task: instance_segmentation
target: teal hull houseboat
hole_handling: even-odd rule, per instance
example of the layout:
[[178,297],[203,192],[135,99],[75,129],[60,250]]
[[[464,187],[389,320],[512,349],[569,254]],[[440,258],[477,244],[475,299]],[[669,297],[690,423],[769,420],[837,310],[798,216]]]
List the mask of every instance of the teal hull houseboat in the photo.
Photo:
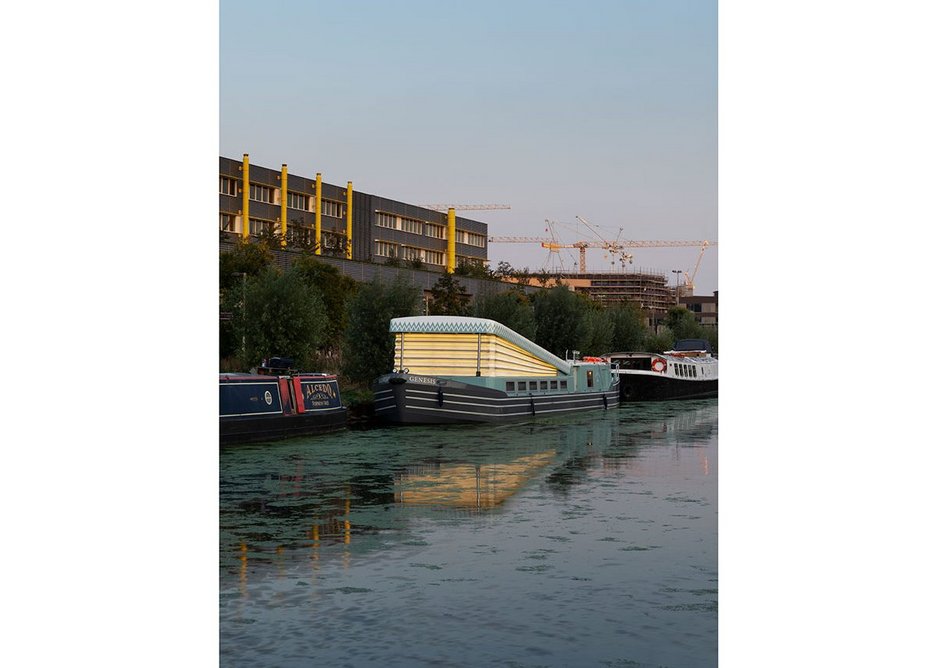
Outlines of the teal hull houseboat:
[[395,370],[377,379],[374,385],[376,419],[401,424],[432,424],[517,421],[536,417],[616,407],[619,401],[619,381],[612,375],[610,362],[599,358],[561,359],[500,323],[487,319],[451,316],[419,316],[392,319],[389,330],[395,335]]

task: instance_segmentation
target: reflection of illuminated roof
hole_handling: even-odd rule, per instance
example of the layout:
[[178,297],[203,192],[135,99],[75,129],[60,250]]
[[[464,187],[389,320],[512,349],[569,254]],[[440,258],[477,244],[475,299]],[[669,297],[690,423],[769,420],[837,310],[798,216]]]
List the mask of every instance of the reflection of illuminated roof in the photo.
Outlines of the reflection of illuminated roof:
[[526,456],[505,464],[442,464],[435,470],[401,474],[396,481],[395,499],[398,503],[416,505],[435,505],[466,508],[489,508],[499,505],[520,490],[535,472],[551,463],[556,454],[553,450]]
[[459,316],[412,316],[414,317],[393,318],[390,323],[390,333],[420,333],[469,334],[490,334],[501,338],[519,347],[532,355],[566,373],[570,373],[570,364],[500,323],[489,319]]

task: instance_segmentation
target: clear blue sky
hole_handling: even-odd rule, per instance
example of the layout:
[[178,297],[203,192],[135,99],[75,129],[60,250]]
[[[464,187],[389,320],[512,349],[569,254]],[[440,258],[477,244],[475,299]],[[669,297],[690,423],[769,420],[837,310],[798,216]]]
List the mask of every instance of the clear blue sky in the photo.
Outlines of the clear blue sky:
[[[595,237],[575,228],[577,214],[598,227],[606,239],[717,240],[717,6],[709,0],[440,2],[413,0],[397,2],[250,2],[223,0],[220,4],[220,152],[231,158],[249,152],[253,163],[277,169],[285,161],[292,172],[309,176],[322,171],[324,180],[341,185],[351,179],[359,190],[413,203],[510,204],[512,210],[462,213],[488,223],[491,235],[545,236],[545,218],[571,226],[559,229],[563,243]],[[634,250],[634,268],[666,272],[695,267],[698,249]],[[534,244],[491,244],[489,259],[539,269],[548,252]],[[697,294],[710,294],[717,288],[717,249],[707,250],[696,278]],[[588,251],[589,268],[610,269],[610,259],[599,250]],[[567,268],[579,256],[562,255]]]

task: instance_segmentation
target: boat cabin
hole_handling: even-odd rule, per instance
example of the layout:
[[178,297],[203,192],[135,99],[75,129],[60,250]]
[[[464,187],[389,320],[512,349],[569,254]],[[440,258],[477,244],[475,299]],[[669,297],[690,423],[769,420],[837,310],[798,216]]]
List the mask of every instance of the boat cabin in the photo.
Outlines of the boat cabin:
[[500,390],[510,394],[552,393],[605,391],[613,381],[608,361],[595,358],[564,360],[496,321],[479,318],[452,316],[418,316],[392,319],[390,329],[395,338],[394,370],[411,376],[443,377],[474,385]]

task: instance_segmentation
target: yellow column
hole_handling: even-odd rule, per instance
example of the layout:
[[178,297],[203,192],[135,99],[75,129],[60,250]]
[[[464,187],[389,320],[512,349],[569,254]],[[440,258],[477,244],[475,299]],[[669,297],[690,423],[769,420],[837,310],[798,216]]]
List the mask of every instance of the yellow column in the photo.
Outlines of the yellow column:
[[249,236],[249,199],[250,182],[249,175],[249,154],[243,154],[242,171],[242,239],[246,240]]
[[447,273],[453,273],[456,266],[455,242],[456,238],[456,217],[454,207],[448,208],[448,233],[447,256],[447,262],[446,269]]
[[317,173],[316,176],[315,203],[315,255],[321,255],[321,200],[322,180],[321,173]]
[[280,228],[281,238],[280,246],[285,248],[286,244],[287,224],[288,224],[287,213],[288,179],[287,165],[284,163],[281,168],[281,220]]
[[346,259],[351,260],[352,258],[352,204],[353,186],[351,181],[347,181],[346,200]]

